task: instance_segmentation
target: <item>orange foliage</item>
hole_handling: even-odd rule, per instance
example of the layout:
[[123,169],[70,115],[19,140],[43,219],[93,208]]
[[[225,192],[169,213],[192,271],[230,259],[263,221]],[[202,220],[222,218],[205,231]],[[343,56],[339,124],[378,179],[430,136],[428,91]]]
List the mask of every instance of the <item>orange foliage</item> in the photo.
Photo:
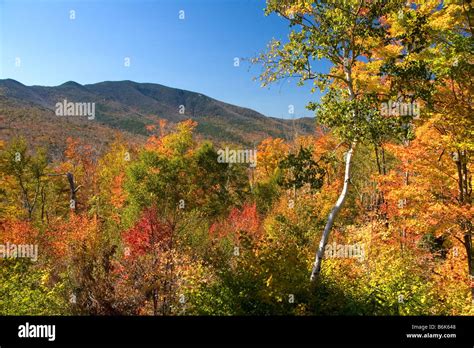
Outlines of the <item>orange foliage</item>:
[[227,219],[221,222],[214,223],[209,230],[210,235],[215,238],[223,238],[229,236],[237,243],[241,236],[245,234],[255,239],[260,238],[263,234],[261,226],[261,220],[255,203],[251,204],[245,204],[241,210],[234,208],[231,211]]
[[27,221],[7,221],[0,224],[0,243],[22,244],[34,244],[38,243],[39,233],[37,229],[32,226],[31,222]]

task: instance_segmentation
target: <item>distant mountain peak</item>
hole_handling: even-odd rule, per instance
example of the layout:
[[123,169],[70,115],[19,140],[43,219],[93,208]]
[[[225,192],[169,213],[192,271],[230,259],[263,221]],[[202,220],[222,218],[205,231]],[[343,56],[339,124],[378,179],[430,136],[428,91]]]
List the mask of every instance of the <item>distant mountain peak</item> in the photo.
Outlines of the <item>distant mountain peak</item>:
[[68,81],[58,86],[59,87],[71,86],[74,87],[82,87],[84,86],[74,81]]
[[18,81],[13,79],[7,78],[9,79],[0,79],[0,85],[14,85],[27,87]]

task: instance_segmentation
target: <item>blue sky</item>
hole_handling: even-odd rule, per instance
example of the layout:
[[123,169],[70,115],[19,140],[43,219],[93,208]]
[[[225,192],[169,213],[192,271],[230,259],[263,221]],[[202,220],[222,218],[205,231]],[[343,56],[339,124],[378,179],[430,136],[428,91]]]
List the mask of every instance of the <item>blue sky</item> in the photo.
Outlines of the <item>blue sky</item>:
[[[289,105],[294,105],[295,117],[312,116],[311,112],[305,109],[306,102],[319,99],[319,94],[311,94],[309,86],[297,87],[295,81],[291,80],[277,83],[268,88],[261,88],[259,82],[252,79],[258,75],[260,68],[241,61],[240,67],[234,67],[234,57],[251,57],[264,50],[271,38],[286,38],[288,31],[287,23],[276,15],[264,17],[265,0],[94,0],[72,1],[50,0],[0,0],[0,78],[11,78],[27,85],[58,85],[71,80],[84,84],[110,80],[131,80],[139,82],[149,82],[199,92],[222,101],[254,109],[268,116],[289,118],[293,116],[288,113]],[[131,65],[127,68],[124,63],[128,56]],[[179,19],[180,11],[184,11],[185,19]],[[75,19],[70,19],[71,10],[75,12]],[[21,63],[17,67],[17,57]]]

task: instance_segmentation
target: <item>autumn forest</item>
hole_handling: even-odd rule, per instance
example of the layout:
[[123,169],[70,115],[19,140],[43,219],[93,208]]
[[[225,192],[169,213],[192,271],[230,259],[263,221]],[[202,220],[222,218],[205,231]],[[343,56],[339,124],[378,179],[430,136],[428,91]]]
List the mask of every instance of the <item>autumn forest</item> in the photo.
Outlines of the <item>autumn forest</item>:
[[[55,118],[67,119],[53,107],[22,105],[8,96],[8,88],[0,88],[0,276],[0,315],[141,315],[158,316],[201,315],[474,315],[474,239],[472,179],[474,146],[473,88],[474,84],[474,4],[463,0],[323,0],[266,0],[265,13],[287,23],[287,37],[277,37],[248,61],[263,88],[290,78],[323,94],[320,100],[308,98],[307,107],[314,116],[312,131],[295,130],[290,136],[255,136],[248,142],[202,135],[199,119],[187,109],[179,121],[160,113],[139,130],[140,138],[127,130],[107,126],[107,134],[85,129],[74,134],[50,135]],[[37,134],[4,130],[27,118],[32,109],[50,116]],[[85,124],[100,123],[103,110],[97,107],[98,117],[76,116]],[[90,141],[91,133],[108,139],[100,144]],[[315,62],[326,61],[330,69],[320,69]]]

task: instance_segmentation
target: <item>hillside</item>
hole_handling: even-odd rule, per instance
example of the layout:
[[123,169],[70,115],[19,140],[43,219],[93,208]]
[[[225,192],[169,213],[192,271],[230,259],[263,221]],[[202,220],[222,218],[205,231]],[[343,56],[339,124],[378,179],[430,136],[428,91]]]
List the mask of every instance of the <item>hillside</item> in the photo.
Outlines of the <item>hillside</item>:
[[[198,122],[197,133],[204,138],[211,139],[218,142],[222,141],[250,145],[270,136],[291,139],[296,134],[310,134],[313,129],[313,120],[309,118],[298,119],[293,121],[267,117],[253,110],[225,103],[201,94],[150,83],[138,83],[130,81],[110,81],[84,85],[71,81],[55,87],[35,86],[26,86],[12,79],[0,80],[0,118],[2,126],[0,133],[0,138],[7,138],[17,130],[22,129],[21,135],[36,137],[40,134],[52,143],[65,140],[57,135],[62,132],[87,138],[92,142],[107,140],[118,130],[124,133],[126,137],[133,137],[139,141],[147,135],[146,125],[156,124],[158,119],[165,119],[173,124],[189,118]],[[62,101],[95,103],[95,120],[89,120],[85,117],[56,117],[55,112],[55,104]],[[103,140],[93,139],[100,136]]]

